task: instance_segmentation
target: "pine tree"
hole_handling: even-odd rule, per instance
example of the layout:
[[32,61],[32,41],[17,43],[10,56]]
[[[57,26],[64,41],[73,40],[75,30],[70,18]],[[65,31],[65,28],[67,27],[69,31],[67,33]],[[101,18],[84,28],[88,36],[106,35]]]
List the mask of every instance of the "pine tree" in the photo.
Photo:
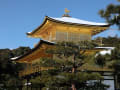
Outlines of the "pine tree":
[[14,90],[15,90],[16,86],[20,84],[22,82],[18,79],[20,79],[18,76],[19,69],[20,71],[23,67],[23,65],[17,63],[13,63],[11,59],[12,57],[16,57],[17,56],[22,55],[31,49],[28,47],[20,47],[18,48],[13,50],[7,49],[0,49],[0,84],[3,86],[0,86],[0,89],[1,90],[1,88],[3,88],[7,90],[8,90],[7,88],[9,88],[9,90]]
[[[116,4],[110,4],[105,8],[107,9],[103,9],[99,11],[100,16],[106,20],[110,25],[117,25],[120,29],[120,4],[114,5]],[[120,2],[120,0],[117,1]]]
[[47,53],[53,54],[53,58],[51,59],[46,59],[46,58],[39,60],[39,65],[42,67],[54,67],[54,69],[46,71],[42,71],[40,76],[38,80],[38,78],[34,79],[31,80],[32,83],[36,83],[36,81],[38,81],[37,83],[41,84],[43,86],[47,87],[51,90],[54,90],[55,87],[62,87],[67,88],[64,90],[68,90],[69,87],[72,87],[72,90],[76,90],[80,88],[85,87],[86,83],[86,81],[90,80],[95,79],[97,80],[102,78],[100,74],[96,73],[89,73],[82,71],[80,71],[77,69],[86,63],[84,60],[86,56],[85,55],[85,51],[93,48],[95,44],[87,41],[85,41],[83,42],[76,43],[70,42],[66,42],[58,43],[51,49],[47,50]]

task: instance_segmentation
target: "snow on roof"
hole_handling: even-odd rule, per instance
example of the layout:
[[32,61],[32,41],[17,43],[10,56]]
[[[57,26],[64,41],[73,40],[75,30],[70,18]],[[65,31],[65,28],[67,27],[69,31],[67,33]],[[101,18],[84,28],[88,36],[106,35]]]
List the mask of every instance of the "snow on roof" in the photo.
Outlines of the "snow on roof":
[[32,31],[31,32],[27,32],[27,33],[31,33]]
[[[110,24],[107,23],[100,23],[88,21],[83,20],[75,18],[69,17],[62,17],[58,18],[54,17],[47,17],[52,19],[58,21],[60,21],[73,24],[78,24],[89,25],[102,26],[106,26]],[[31,31],[32,32],[27,32],[27,34],[31,34],[33,32]]]
[[108,49],[112,50],[116,47],[96,47],[94,48],[101,49]]
[[106,23],[99,23],[87,21],[78,19],[77,18],[67,17],[56,18],[50,17],[53,19],[60,21],[71,23],[83,24],[94,25],[109,25]]
[[20,57],[20,56],[16,57],[11,58],[11,60],[14,60]]
[[28,31],[30,32],[26,32],[29,34],[33,31]]

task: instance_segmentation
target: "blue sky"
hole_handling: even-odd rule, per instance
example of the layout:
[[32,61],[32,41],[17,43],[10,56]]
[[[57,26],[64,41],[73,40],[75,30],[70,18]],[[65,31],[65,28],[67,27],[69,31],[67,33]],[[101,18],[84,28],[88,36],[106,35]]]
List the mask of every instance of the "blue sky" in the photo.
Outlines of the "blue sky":
[[[105,22],[105,20],[101,18],[98,14],[98,12],[100,9],[104,9],[107,5],[111,3],[117,4],[119,3],[115,0],[0,0],[0,48],[8,48],[12,49],[16,48],[20,46],[28,46],[33,47],[35,43],[37,43],[39,40],[40,39],[28,38],[25,33],[33,30],[41,24],[45,16],[57,17],[61,17],[64,13],[64,9],[67,8],[70,10],[70,15],[73,17],[78,18],[84,20],[98,22]],[[97,36],[102,36],[115,35],[117,32],[119,36],[120,31],[107,30],[107,31],[100,34]],[[114,28],[116,28],[115,26]]]

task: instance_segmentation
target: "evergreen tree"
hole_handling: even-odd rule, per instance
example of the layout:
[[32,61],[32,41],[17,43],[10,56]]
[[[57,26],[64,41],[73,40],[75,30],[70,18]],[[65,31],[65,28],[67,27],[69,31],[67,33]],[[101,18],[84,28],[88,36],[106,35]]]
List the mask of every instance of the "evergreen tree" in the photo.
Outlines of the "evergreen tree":
[[[2,88],[4,85],[4,89],[5,88],[8,90],[16,90],[14,89],[17,87],[14,87],[18,85],[22,82],[19,80],[18,74],[19,70],[21,70],[23,68],[21,64],[15,63],[12,62],[11,58],[14,57],[21,55],[22,55],[29,50],[31,49],[27,47],[20,47],[20,48],[12,50],[8,49],[0,49],[0,84],[3,85]],[[0,85],[0,90],[1,90],[1,87]],[[6,88],[8,87],[9,87],[9,89]],[[10,89],[10,86],[12,88]]]
[[[118,3],[117,5],[113,4],[109,4],[106,8],[106,9],[103,10],[103,9],[99,11],[100,16],[103,18],[105,18],[105,19],[108,23],[112,25],[117,25],[120,29],[120,6]],[[120,0],[117,1],[120,2]]]
[[[109,46],[109,47],[117,47],[118,45],[120,45],[120,38],[118,36],[111,37],[110,35],[109,37],[97,37],[96,39],[93,40],[93,42],[95,42],[98,43],[101,46],[101,44],[102,44],[103,47],[108,47]],[[101,43],[102,42],[102,43]]]
[[98,54],[95,59],[96,59],[96,64],[102,67],[104,67],[105,63],[106,59],[105,61],[105,56],[104,56],[100,54]]
[[96,73],[88,73],[83,71],[79,71],[78,68],[85,64],[84,58],[88,56],[84,56],[86,55],[84,54],[86,50],[91,49],[93,48],[95,44],[87,41],[82,42],[76,43],[71,42],[67,42],[57,43],[53,48],[48,50],[47,53],[53,54],[53,59],[49,59],[43,58],[45,59],[40,59],[39,64],[42,67],[54,67],[54,69],[46,71],[42,71],[40,75],[40,77],[36,77],[36,79],[32,79],[31,81],[33,84],[37,83],[42,85],[43,86],[47,87],[51,90],[53,90],[57,87],[62,87],[67,88],[64,90],[68,90],[68,88],[72,87],[72,90],[77,90],[86,86],[86,81],[94,79],[98,80],[102,78],[100,74]]
[[30,51],[31,50],[30,47],[22,47],[24,46],[17,48],[12,50],[12,52],[14,57],[21,56]]

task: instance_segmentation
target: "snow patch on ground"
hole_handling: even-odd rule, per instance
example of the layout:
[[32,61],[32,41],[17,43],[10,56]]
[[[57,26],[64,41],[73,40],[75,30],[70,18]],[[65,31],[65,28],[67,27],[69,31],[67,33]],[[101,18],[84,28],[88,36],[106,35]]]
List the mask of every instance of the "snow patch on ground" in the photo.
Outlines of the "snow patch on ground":
[[103,50],[96,54],[96,56],[99,54],[103,55],[107,54],[111,54],[111,51],[116,47],[95,47],[98,49],[106,49],[104,50]]

